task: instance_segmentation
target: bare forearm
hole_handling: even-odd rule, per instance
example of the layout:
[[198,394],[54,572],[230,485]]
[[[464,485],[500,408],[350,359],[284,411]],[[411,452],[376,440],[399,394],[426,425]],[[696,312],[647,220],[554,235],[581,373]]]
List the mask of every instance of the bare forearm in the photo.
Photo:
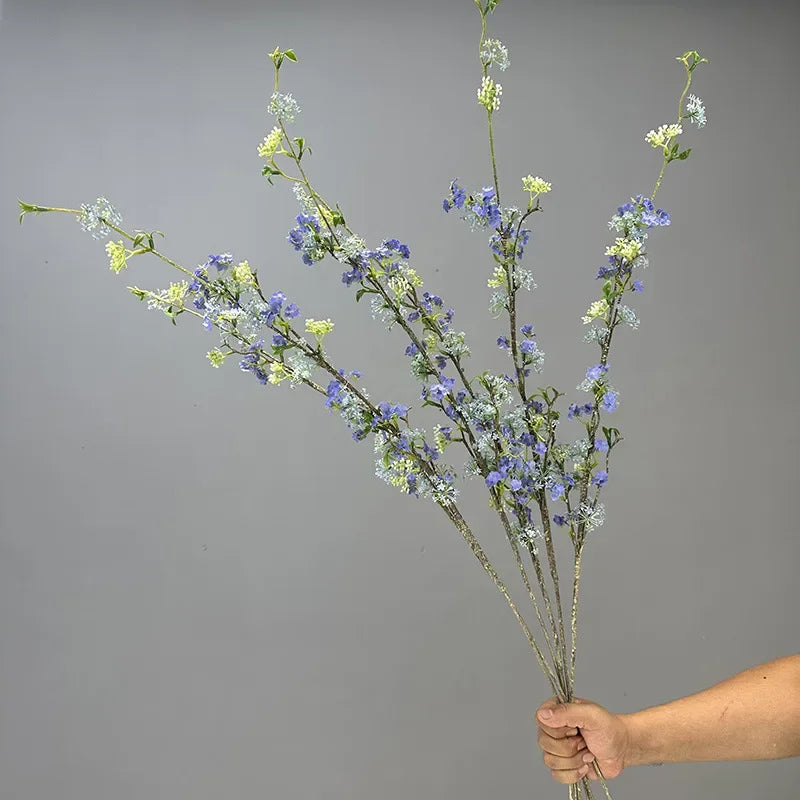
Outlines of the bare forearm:
[[630,751],[625,766],[669,762],[777,759],[800,755],[800,654],[778,659],[742,672],[702,692],[632,714],[620,715],[630,734]]

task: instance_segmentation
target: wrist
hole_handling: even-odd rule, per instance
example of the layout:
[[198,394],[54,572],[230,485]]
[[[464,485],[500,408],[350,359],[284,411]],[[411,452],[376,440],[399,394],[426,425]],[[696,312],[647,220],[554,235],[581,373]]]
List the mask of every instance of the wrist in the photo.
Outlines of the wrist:
[[633,713],[616,715],[624,727],[626,744],[623,759],[624,767],[639,766],[658,762],[648,751],[646,729],[643,723],[641,711]]

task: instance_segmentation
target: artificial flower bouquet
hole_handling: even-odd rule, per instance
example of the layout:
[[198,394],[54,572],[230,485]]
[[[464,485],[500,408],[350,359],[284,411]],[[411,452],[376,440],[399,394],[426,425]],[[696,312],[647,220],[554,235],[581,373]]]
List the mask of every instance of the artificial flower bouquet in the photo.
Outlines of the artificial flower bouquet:
[[[477,99],[487,122],[491,177],[487,186],[471,191],[454,179],[442,203],[443,211],[462,219],[484,240],[492,316],[508,316],[508,332],[496,340],[509,365],[503,374],[468,369],[468,336],[453,326],[454,313],[412,267],[410,247],[393,237],[371,248],[348,223],[342,210],[316,190],[307,170],[310,146],[291,130],[301,110],[293,95],[280,91],[281,68],[297,58],[293,50],[276,49],[269,55],[274,68],[274,89],[267,108],[275,123],[258,148],[266,180],[290,182],[300,210],[287,241],[309,267],[332,258],[343,266],[342,282],[358,300],[367,299],[377,320],[405,331],[410,372],[421,388],[420,404],[440,411],[442,422],[429,431],[413,424],[411,408],[399,402],[372,400],[360,372],[333,365],[323,345],[335,327],[331,319],[301,319],[298,305],[280,292],[262,287],[256,269],[228,253],[210,255],[205,263],[190,270],[159,250],[160,231],[124,230],[119,212],[104,198],[75,210],[20,203],[21,215],[56,211],[75,214],[81,226],[95,238],[112,237],[105,246],[112,270],[119,274],[138,255],[156,256],[182,275],[162,291],[129,287],[135,297],[175,321],[182,315],[196,317],[207,330],[219,333],[219,343],[206,354],[214,368],[232,360],[264,386],[301,385],[319,394],[324,407],[339,413],[357,441],[372,439],[378,477],[412,496],[431,498],[454,524],[514,614],[555,696],[569,702],[574,694],[582,554],[594,531],[604,523],[603,488],[609,479],[612,452],[622,440],[619,429],[603,423],[619,407],[619,393],[612,383],[610,351],[617,327],[637,328],[638,316],[626,301],[644,288],[640,275],[648,263],[647,241],[651,230],[671,224],[668,213],[654,205],[667,165],[690,155],[678,142],[686,122],[702,128],[706,120],[703,102],[689,91],[696,67],[707,60],[691,50],[678,57],[686,77],[675,120],[652,130],[643,138],[662,158],[653,191],[635,196],[617,208],[609,223],[613,240],[597,273],[600,289],[582,319],[586,339],[598,352],[576,389],[583,398],[564,405],[557,388],[534,386],[545,356],[520,306],[520,291],[534,289],[533,274],[522,265],[533,216],[540,210],[552,183],[530,175],[521,178],[521,205],[504,204],[498,180],[493,121],[501,106],[502,87],[495,75],[509,66],[508,48],[487,35],[487,22],[500,0],[474,0],[482,21],[478,51],[481,73]],[[499,520],[539,628],[536,634],[458,507],[458,475],[477,478]],[[609,797],[601,766],[595,761],[569,789],[571,799],[594,797],[589,778],[598,779]],[[566,568],[556,562],[556,536],[570,540],[573,559]],[[584,426],[580,438],[559,436],[563,416]],[[564,580],[572,593],[564,598]]]

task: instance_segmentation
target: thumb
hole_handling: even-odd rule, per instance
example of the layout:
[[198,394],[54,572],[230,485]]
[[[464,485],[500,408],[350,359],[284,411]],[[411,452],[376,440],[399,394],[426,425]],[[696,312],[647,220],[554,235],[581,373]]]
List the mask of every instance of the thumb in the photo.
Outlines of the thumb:
[[549,727],[575,727],[587,731],[597,730],[606,726],[608,718],[608,712],[600,706],[585,701],[580,703],[570,703],[546,704],[538,713],[539,719]]

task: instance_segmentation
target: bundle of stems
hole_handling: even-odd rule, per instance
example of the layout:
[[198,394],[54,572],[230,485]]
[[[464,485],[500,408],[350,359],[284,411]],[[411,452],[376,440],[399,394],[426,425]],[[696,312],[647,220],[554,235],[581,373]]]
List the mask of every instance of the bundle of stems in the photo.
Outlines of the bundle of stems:
[[[124,230],[114,209],[105,201],[78,209],[21,204],[20,222],[27,213],[60,212],[74,214],[90,233],[115,232],[123,240],[106,244],[113,270],[120,271],[133,256],[152,254],[189,278],[160,293],[129,286],[135,295],[174,320],[181,314],[196,316],[221,333],[222,346],[208,355],[215,367],[234,353],[242,358],[241,368],[254,373],[261,382],[303,384],[325,397],[327,407],[339,410],[359,439],[374,433],[381,476],[408,492],[428,494],[457,529],[512,611],[555,697],[563,703],[574,699],[582,559],[589,532],[601,522],[598,499],[606,479],[596,480],[598,466],[607,477],[611,452],[622,439],[618,429],[601,426],[601,411],[614,409],[617,396],[603,379],[615,330],[623,320],[622,294],[633,289],[632,270],[645,259],[641,218],[609,252],[616,268],[609,273],[591,319],[603,324],[603,333],[594,338],[601,351],[590,388],[595,402],[584,407],[587,446],[574,468],[574,479],[557,490],[543,476],[567,473],[568,452],[555,440],[560,414],[555,405],[562,394],[550,385],[532,392],[527,385],[532,349],[518,338],[517,293],[522,286],[520,260],[527,233],[521,225],[542,207],[539,196],[550,188],[537,177],[525,212],[502,208],[493,125],[500,89],[489,77],[489,68],[505,48],[486,36],[486,20],[500,0],[473,0],[481,13],[480,55],[483,81],[479,99],[486,112],[493,186],[470,198],[454,182],[444,210],[472,205],[479,213],[498,214],[493,228],[494,284],[505,290],[502,306],[508,314],[509,334],[506,345],[514,366],[514,378],[506,377],[519,399],[528,467],[541,479],[510,487],[500,464],[516,454],[502,434],[502,391],[487,373],[469,379],[462,361],[468,349],[454,346],[449,324],[453,312],[439,314],[429,295],[416,292],[421,281],[413,270],[397,271],[397,253],[407,259],[407,248],[391,239],[374,251],[355,251],[351,243],[359,240],[338,208],[327,202],[310,181],[302,158],[310,151],[303,138],[290,136],[285,125],[293,120],[291,97],[279,94],[279,71],[284,60],[297,61],[292,49],[271,53],[275,76],[273,102],[278,123],[260,151],[268,158],[263,175],[289,181],[306,207],[293,242],[308,264],[329,255],[350,267],[345,283],[358,283],[357,301],[365,294],[373,295],[383,318],[407,333],[418,377],[440,381],[438,394],[426,386],[423,403],[441,409],[459,430],[438,429],[437,448],[430,448],[423,432],[409,427],[407,407],[373,402],[357,380],[361,374],[336,368],[322,349],[322,339],[332,326],[307,319],[306,331],[315,334],[312,342],[292,325],[293,312],[280,291],[268,297],[247,261],[237,265],[226,278],[213,278],[208,266],[191,270],[179,264],[156,247],[158,231]],[[540,629],[536,636],[456,503],[452,469],[439,462],[438,455],[455,442],[464,446],[474,474],[483,477]],[[687,114],[683,110],[695,67],[704,60],[693,50],[679,58],[686,68],[686,83],[679,101],[677,123],[655,138],[665,156],[648,207],[659,190],[667,163],[688,157],[674,141]],[[554,520],[567,531],[572,548],[571,598],[563,598],[552,525]],[[570,800],[594,799],[588,777],[569,787]],[[494,412],[479,422],[468,408],[487,399]],[[441,373],[448,363],[459,377],[460,392]],[[257,327],[274,335],[272,349],[255,336]],[[563,500],[567,514],[552,517],[551,501]],[[607,798],[611,797],[599,764],[592,764]],[[327,388],[315,381],[310,366],[329,377]],[[218,270],[232,266],[228,258],[216,256]],[[276,161],[279,156],[292,165],[289,173]],[[596,446],[602,429],[604,447]]]

